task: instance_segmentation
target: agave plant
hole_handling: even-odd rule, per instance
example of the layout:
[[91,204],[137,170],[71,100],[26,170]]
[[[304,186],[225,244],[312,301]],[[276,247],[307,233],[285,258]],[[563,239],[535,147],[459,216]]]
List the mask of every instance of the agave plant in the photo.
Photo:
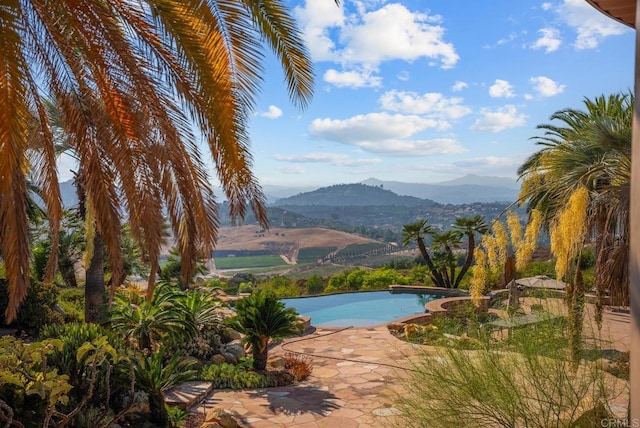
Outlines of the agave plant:
[[253,360],[253,369],[258,370],[265,370],[268,356],[268,347],[270,340],[278,340],[282,338],[299,332],[302,326],[298,319],[296,309],[288,308],[271,293],[260,293],[237,301],[235,307],[237,315],[226,320],[227,324],[244,335],[244,341],[251,345]]

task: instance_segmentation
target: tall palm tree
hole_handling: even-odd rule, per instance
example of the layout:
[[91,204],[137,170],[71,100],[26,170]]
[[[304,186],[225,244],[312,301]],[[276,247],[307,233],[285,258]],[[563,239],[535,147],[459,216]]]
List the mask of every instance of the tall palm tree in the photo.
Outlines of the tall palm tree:
[[476,244],[475,239],[476,234],[484,235],[489,229],[483,217],[479,215],[471,217],[466,217],[456,218],[453,229],[459,232],[467,237],[467,254],[464,263],[455,279],[453,287],[457,289],[461,281],[468,271],[473,262],[474,252]]
[[550,228],[560,212],[566,207],[570,198],[578,188],[584,187],[589,191],[588,216],[589,222],[588,226],[589,236],[593,239],[597,257],[595,279],[599,297],[598,314],[599,320],[605,290],[609,290],[614,303],[621,304],[628,302],[628,264],[629,193],[631,154],[631,134],[633,111],[633,96],[629,94],[616,94],[584,100],[584,110],[570,109],[560,110],[552,115],[551,119],[560,122],[561,126],[549,124],[538,126],[546,132],[542,137],[537,137],[537,143],[543,147],[539,152],[533,154],[518,170],[522,182],[521,201],[526,202],[530,209],[538,208],[543,214],[546,227]]
[[[208,144],[218,178],[229,201],[233,217],[242,217],[250,206],[263,226],[267,224],[264,195],[251,169],[248,124],[262,76],[263,41],[276,53],[284,69],[289,95],[298,106],[306,106],[312,93],[313,71],[297,27],[282,0],[206,0],[76,1],[8,0],[0,9],[0,96],[6,104],[0,111],[0,168],[0,252],[5,263],[10,295],[5,317],[12,321],[28,287],[29,253],[25,165],[30,164],[46,206],[54,241],[62,215],[54,146],[55,140],[40,96],[47,93],[60,107],[68,133],[86,176],[87,211],[94,216],[97,234],[104,242],[114,278],[118,278],[122,265],[120,242],[120,216],[126,211],[135,238],[144,244],[152,265],[150,286],[152,292],[162,237],[163,207],[167,210],[183,261],[182,276],[188,279],[200,255],[209,253],[217,237],[218,220],[215,201],[200,149],[195,142],[200,134]],[[35,128],[29,126],[29,111],[35,111],[41,125]],[[53,277],[56,253],[52,251],[47,276]],[[27,150],[34,137],[40,141],[37,149]]]
[[[436,233],[432,233],[433,241],[432,246],[435,251],[433,259],[434,259],[434,265],[440,266],[439,271],[440,270],[446,288],[454,288],[457,266],[457,258],[455,255],[454,250],[459,249],[461,245],[461,240],[462,234],[455,230],[448,230],[448,231]],[[436,255],[438,260],[436,264]]]
[[416,222],[404,225],[403,226],[403,245],[407,245],[413,241],[416,241],[421,254],[430,271],[433,282],[438,285],[444,286],[444,280],[440,272],[434,264],[430,256],[424,241],[424,235],[430,235],[434,233],[434,230],[432,226],[427,224],[427,219],[423,219]]

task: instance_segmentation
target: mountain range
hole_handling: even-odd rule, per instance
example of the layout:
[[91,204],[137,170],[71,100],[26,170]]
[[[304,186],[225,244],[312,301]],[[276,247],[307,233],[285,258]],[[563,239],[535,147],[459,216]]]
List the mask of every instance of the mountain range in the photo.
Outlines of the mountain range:
[[[471,175],[467,175],[456,179],[435,183],[410,183],[395,181],[388,181],[370,178],[359,183],[355,183],[355,187],[342,187],[338,185],[317,188],[311,187],[262,186],[269,204],[280,206],[289,204],[291,197],[296,196],[296,205],[322,205],[323,197],[330,195],[333,202],[328,205],[382,205],[417,206],[436,203],[445,204],[466,204],[480,202],[514,202],[517,198],[520,186],[515,180],[502,177]],[[72,180],[60,183],[63,204],[67,207],[77,206],[77,196]],[[215,189],[218,195],[222,194],[221,189]]]
[[[502,177],[475,175],[471,174],[452,180],[434,183],[412,183],[382,180],[371,178],[358,183],[391,191],[400,196],[404,196],[430,200],[442,204],[457,204],[501,202],[515,202],[518,196],[520,185],[513,179]],[[295,195],[305,195],[310,192],[309,197],[322,195],[325,191],[336,190],[335,186],[316,188],[305,187],[301,188],[278,186],[264,186],[263,189],[267,197],[268,202],[277,205],[283,205],[282,199],[287,199]],[[400,205],[407,205],[405,201]],[[352,201],[352,205],[359,204]]]

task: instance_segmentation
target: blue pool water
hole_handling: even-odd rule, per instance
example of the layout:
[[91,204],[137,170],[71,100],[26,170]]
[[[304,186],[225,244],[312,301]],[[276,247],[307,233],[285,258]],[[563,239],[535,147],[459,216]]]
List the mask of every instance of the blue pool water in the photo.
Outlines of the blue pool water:
[[431,295],[408,293],[391,293],[387,291],[374,291],[328,295],[300,298],[290,298],[281,300],[289,307],[293,307],[302,315],[310,316],[312,325],[322,327],[346,327],[350,326],[359,327],[381,324],[392,320],[410,315],[425,313],[424,304],[439,297]]

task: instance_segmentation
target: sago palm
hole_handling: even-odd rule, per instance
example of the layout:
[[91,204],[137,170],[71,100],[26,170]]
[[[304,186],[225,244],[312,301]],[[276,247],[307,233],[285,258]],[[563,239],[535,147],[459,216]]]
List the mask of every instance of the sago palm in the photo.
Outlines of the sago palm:
[[288,308],[271,293],[260,293],[237,301],[235,305],[236,316],[225,320],[228,325],[244,335],[244,341],[251,345],[254,370],[265,370],[268,356],[268,346],[271,340],[278,340],[296,333],[300,331],[301,325],[297,317],[297,312],[292,308]]
[[[86,184],[87,208],[106,247],[114,278],[119,278],[122,262],[120,243],[120,217],[125,211],[135,238],[144,245],[151,263],[150,294],[153,288],[162,238],[163,209],[167,211],[182,258],[182,277],[188,279],[200,254],[208,254],[216,241],[218,224],[215,200],[198,141],[205,140],[233,216],[243,216],[249,206],[266,226],[264,196],[252,171],[248,127],[261,81],[264,45],[274,50],[283,67],[289,95],[300,107],[308,104],[312,91],[313,74],[310,61],[298,30],[283,0],[204,0],[78,1],[8,0],[0,7],[0,97],[4,102],[0,114],[0,234],[0,248],[11,293],[5,318],[13,319],[28,287],[29,256],[26,173],[30,165],[48,212],[55,249],[62,212],[56,167],[55,139],[41,95],[47,95],[59,105],[68,137],[77,155]],[[48,277],[53,277],[56,251],[49,260]],[[37,127],[30,120],[32,113],[39,118]]]

